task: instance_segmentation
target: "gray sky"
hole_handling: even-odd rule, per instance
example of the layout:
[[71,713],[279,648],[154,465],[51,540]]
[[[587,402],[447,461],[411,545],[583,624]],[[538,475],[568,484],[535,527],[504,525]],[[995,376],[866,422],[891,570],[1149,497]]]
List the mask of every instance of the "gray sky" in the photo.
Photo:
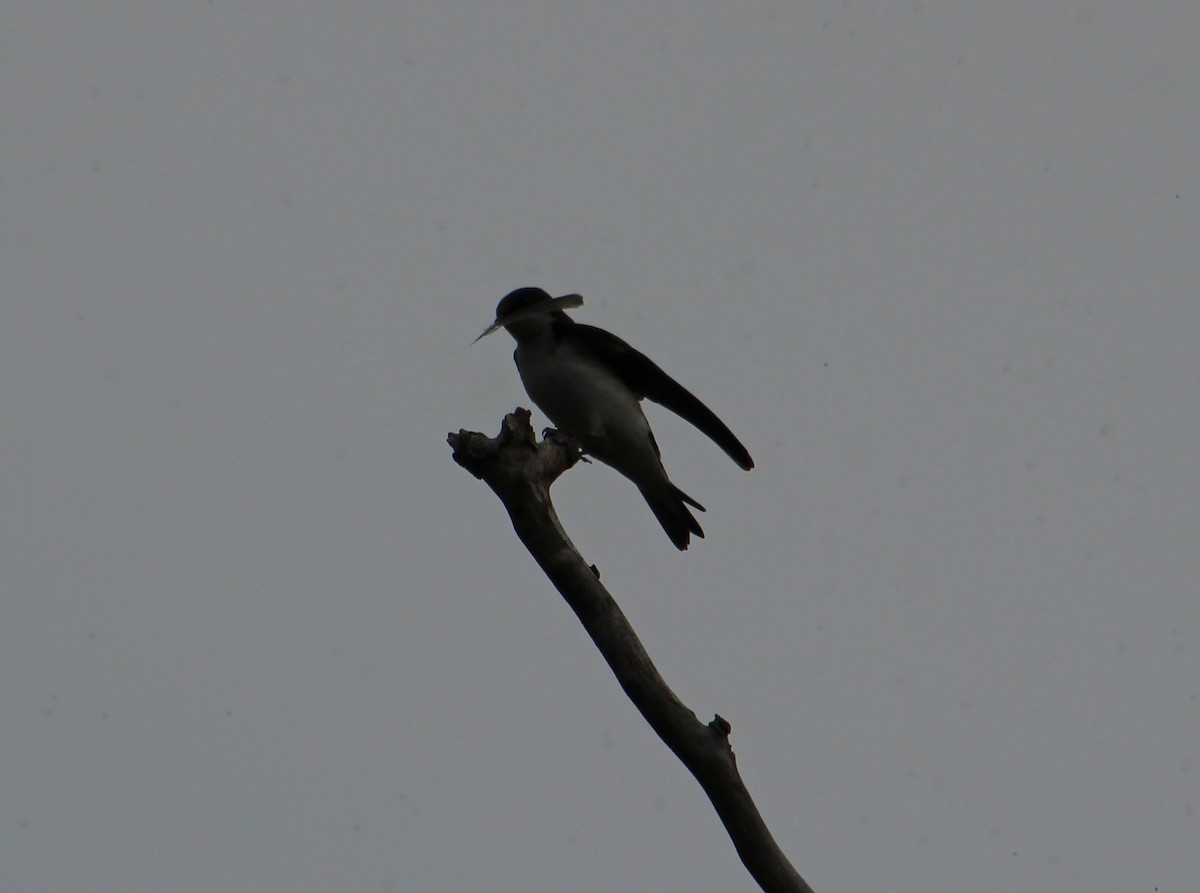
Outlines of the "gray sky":
[[524,398],[503,332],[469,348],[506,291],[527,284],[586,296],[575,318],[610,329],[645,351],[719,412],[759,464],[746,475],[695,430],[651,406],[671,477],[708,507],[705,541],[676,553],[631,485],[602,465],[576,468],[554,490],[563,524],[627,611],[668,680],[701,717],[727,716],[743,775],[784,848],[816,890],[1193,890],[1200,873],[1200,472],[1200,179],[1200,6],[1192,2],[621,3],[565,9],[558,3],[13,2],[0,13],[0,378],[4,423],[0,436],[0,889],[15,891],[462,891],[752,890],[704,795],[629,706],[576,621],[518,544],[495,497],[451,461],[444,433],[464,427],[490,432]]

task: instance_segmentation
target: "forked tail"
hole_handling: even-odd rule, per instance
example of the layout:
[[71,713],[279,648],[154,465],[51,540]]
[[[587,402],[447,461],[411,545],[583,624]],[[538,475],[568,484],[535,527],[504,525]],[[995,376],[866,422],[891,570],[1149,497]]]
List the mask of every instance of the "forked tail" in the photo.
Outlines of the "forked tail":
[[651,488],[639,486],[641,492],[655,516],[674,545],[680,550],[686,550],[690,542],[690,535],[694,534],[700,538],[705,537],[702,528],[687,507],[689,505],[700,511],[705,511],[704,507],[672,484],[665,488]]

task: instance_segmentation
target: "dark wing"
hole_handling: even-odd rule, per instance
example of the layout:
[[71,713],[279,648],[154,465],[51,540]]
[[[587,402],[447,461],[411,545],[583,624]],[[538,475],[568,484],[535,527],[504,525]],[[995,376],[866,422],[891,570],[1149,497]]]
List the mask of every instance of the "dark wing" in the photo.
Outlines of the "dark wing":
[[636,394],[666,407],[695,426],[713,440],[742,468],[748,470],[755,466],[749,452],[724,423],[705,405],[647,357],[611,333],[588,325],[573,324],[570,332],[599,359],[616,371],[622,382]]

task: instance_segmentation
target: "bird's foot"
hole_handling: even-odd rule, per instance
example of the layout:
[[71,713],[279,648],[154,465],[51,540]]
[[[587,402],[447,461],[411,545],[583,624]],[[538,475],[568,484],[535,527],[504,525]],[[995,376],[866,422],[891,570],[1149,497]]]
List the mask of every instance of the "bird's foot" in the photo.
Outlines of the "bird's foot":
[[591,465],[591,461],[587,456],[581,443],[575,438],[566,432],[553,428],[548,427],[543,430],[542,435],[543,439],[549,440],[556,444],[561,445],[578,452],[580,460]]

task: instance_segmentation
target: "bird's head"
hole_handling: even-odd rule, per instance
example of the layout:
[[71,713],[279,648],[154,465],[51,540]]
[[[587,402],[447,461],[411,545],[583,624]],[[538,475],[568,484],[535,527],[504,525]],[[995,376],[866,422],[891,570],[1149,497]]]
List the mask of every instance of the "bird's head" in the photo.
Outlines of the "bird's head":
[[545,290],[535,287],[524,287],[511,292],[498,303],[495,322],[474,340],[477,341],[501,328],[507,328],[516,338],[523,332],[535,331],[546,325],[550,319],[559,318],[568,319],[563,310],[581,306],[583,302],[581,295],[575,294],[552,298]]

